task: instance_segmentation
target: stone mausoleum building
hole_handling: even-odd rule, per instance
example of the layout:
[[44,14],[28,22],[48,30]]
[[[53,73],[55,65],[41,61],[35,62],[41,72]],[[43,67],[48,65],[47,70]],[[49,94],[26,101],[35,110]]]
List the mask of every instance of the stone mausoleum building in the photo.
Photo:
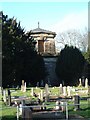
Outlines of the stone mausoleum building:
[[47,83],[52,86],[57,85],[58,81],[55,71],[57,57],[56,55],[55,40],[56,33],[51,31],[45,30],[39,27],[39,23],[38,22],[38,26],[37,28],[30,31],[31,32],[31,36],[33,37],[36,42],[36,48],[37,52],[41,54],[43,56],[45,63],[46,69],[48,73],[48,75],[45,79],[45,83]]
[[57,33],[46,30],[42,29],[39,27],[39,22],[38,24],[38,28],[31,30],[31,36],[35,38],[34,39],[36,42],[36,49],[38,52],[39,53],[43,55],[47,55],[45,54],[51,55],[55,55],[56,53],[55,44],[55,40],[54,39],[56,35],[56,34]]

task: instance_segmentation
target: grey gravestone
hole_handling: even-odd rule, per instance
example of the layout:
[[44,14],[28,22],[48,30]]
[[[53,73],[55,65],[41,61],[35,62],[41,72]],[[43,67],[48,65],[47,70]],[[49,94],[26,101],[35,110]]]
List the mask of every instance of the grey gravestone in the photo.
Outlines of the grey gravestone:
[[8,105],[11,106],[11,93],[9,89],[8,90]]
[[5,103],[6,101],[6,90],[3,90],[3,99]]
[[67,90],[68,96],[71,96],[71,91],[70,86],[67,86]]
[[65,85],[63,88],[63,95],[66,96],[67,96],[67,89]]
[[66,110],[66,102],[62,101],[60,102],[61,108],[61,110],[64,111]]
[[22,92],[26,92],[26,81],[25,84],[23,79],[22,81],[21,90]]
[[75,104],[74,108],[75,106],[74,111],[76,111],[80,109],[80,104],[79,106],[80,102],[80,97],[77,95],[75,95],[74,98],[74,106]]
[[31,88],[31,96],[34,96],[34,90],[35,89]]
[[64,93],[63,92],[63,88],[61,83],[60,85],[60,94]]
[[46,93],[45,100],[46,102],[49,101],[49,87],[47,83],[45,86],[45,95]]
[[[31,112],[31,109],[25,106],[25,100],[22,101],[22,117],[24,120],[32,120],[32,112]],[[25,107],[24,106],[25,106]]]

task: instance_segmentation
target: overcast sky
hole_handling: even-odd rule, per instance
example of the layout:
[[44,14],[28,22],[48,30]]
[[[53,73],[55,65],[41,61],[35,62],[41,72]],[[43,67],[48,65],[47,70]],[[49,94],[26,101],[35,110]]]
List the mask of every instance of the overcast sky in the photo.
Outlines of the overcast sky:
[[9,18],[14,16],[17,20],[21,22],[21,26],[23,26],[24,27],[26,31],[37,28],[38,24],[38,20],[40,23],[40,27],[44,29],[53,31],[57,33],[66,30],[74,28],[77,29],[85,29],[83,28],[88,27],[88,4],[87,0],[86,2],[82,1],[84,2],[27,2],[23,1],[25,2],[1,2],[1,7],[0,7],[4,14],[6,14],[10,17]]

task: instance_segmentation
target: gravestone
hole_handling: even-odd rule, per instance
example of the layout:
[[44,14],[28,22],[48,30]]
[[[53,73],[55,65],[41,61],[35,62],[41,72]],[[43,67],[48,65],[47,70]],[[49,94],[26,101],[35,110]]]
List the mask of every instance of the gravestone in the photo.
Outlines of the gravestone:
[[31,88],[31,96],[34,96],[34,90],[35,89]]
[[88,79],[86,77],[85,82],[85,88],[88,88]]
[[82,82],[80,77],[79,79],[79,86],[80,88],[82,86]]
[[80,104],[79,106],[80,102],[80,98],[79,95],[75,95],[74,98],[74,106],[75,104],[74,108],[75,106],[74,111],[76,111],[80,109]]
[[11,93],[9,89],[8,90],[8,105],[11,106]]
[[23,92],[26,92],[26,83],[25,81],[24,88]]
[[42,89],[41,92],[41,98],[40,98],[42,102],[43,100],[43,96],[44,98],[43,91]]
[[46,102],[49,101],[49,87],[47,83],[45,86],[45,93],[46,97],[45,95],[45,100]]
[[71,95],[71,91],[70,86],[67,86],[67,93],[70,98]]
[[60,102],[61,108],[61,110],[64,111],[66,110],[66,102],[62,101]]
[[22,103],[22,116],[23,120],[32,120],[32,113],[31,109],[25,106],[25,100],[23,100]]
[[56,110],[60,110],[60,101],[56,101],[55,111]]
[[63,88],[63,96],[67,96],[67,90],[65,89],[67,89],[65,85]]
[[26,92],[26,81],[25,84],[23,79],[22,81],[21,90],[22,92]]
[[64,93],[63,92],[63,88],[61,83],[60,85],[60,94]]
[[3,100],[6,104],[7,99],[6,98],[6,90],[3,90]]

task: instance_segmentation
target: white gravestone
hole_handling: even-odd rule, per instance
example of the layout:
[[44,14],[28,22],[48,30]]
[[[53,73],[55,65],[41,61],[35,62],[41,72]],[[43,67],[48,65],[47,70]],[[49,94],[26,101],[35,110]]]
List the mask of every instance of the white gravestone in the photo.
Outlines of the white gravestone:
[[85,88],[88,88],[88,79],[86,77],[85,82]]
[[67,96],[67,92],[66,87],[65,85],[63,88],[63,95],[66,96]]
[[63,92],[63,88],[61,83],[60,85],[60,94],[64,93]]
[[34,89],[32,87],[31,92],[31,96],[34,96]]

